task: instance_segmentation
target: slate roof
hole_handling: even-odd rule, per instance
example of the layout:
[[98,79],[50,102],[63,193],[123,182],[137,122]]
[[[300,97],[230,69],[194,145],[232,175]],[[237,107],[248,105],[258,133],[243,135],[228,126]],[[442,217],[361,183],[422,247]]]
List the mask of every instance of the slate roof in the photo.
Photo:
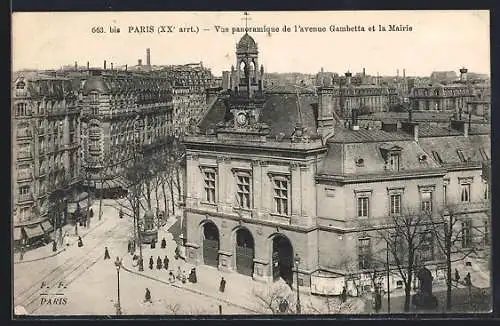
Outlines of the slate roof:
[[359,130],[352,130],[348,128],[339,128],[335,129],[335,133],[332,137],[328,139],[328,142],[345,143],[351,143],[374,142],[394,141],[401,140],[410,140],[414,137],[412,135],[402,132],[387,132],[380,129],[376,129],[368,130],[360,128]]
[[[430,169],[439,169],[441,166],[430,157],[417,142],[411,140],[403,141],[370,142],[366,143],[345,143],[341,144],[335,143],[328,143],[328,149],[327,154],[318,170],[318,174],[327,175],[370,175],[384,173],[394,173],[391,171],[387,171],[385,167],[384,148],[389,148],[397,146],[401,148],[400,165],[399,173],[415,171],[427,171]],[[427,160],[418,160],[423,155],[427,156]],[[358,164],[361,159],[363,164]]]
[[110,89],[103,77],[99,76],[90,76],[85,82],[83,86],[83,91],[84,93],[88,93],[93,91],[97,91],[103,93],[107,93],[111,90]]
[[[317,101],[315,97],[311,95],[299,95],[301,119],[299,119],[299,113],[297,101],[297,96],[294,91],[293,93],[265,93],[265,102],[264,107],[261,113],[261,122],[266,123],[270,128],[270,137],[275,137],[283,133],[285,138],[289,138],[293,134],[297,122],[302,119],[302,126],[306,128],[305,133],[312,138],[317,137]],[[231,119],[231,113],[227,111],[226,104],[227,98],[218,98],[198,125],[201,133],[205,133],[211,129],[215,129],[218,122]]]
[[[419,142],[420,145],[430,156],[435,157],[437,152],[438,157],[437,161],[441,161],[444,166],[455,165],[463,165],[468,162],[463,162],[457,150],[461,150],[465,159],[470,163],[477,163],[487,161],[491,158],[491,139],[490,135],[471,135],[467,137],[459,136],[437,137],[422,138]],[[486,153],[486,157],[482,156]]]
[[[425,121],[438,122],[449,121],[453,116],[455,112],[449,112],[417,111],[412,111],[412,120],[417,121]],[[400,121],[408,119],[408,112],[377,112],[367,115],[361,115],[357,118],[367,120],[400,120]],[[472,115],[472,120],[482,120],[483,117]]]
[[[452,136],[459,136],[464,134],[460,131],[449,127],[445,128],[445,127],[430,126],[425,124],[419,124],[419,137],[429,137]],[[471,124],[469,131],[469,135],[490,134],[491,130],[490,125],[486,124],[480,124],[474,123],[476,124]]]

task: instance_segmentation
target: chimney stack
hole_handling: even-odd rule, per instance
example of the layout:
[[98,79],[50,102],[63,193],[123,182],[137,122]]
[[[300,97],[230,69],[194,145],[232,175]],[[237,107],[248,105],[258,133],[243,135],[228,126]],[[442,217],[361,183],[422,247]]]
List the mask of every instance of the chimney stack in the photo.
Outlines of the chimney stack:
[[362,71],[363,77],[366,77],[366,72],[364,66],[363,68],[363,73]]
[[87,61],[87,69],[88,71],[90,67],[89,66],[89,61]]
[[129,70],[128,69],[128,64],[126,64],[125,67],[125,71]]
[[414,141],[418,142],[419,134],[419,127],[418,123],[413,121],[412,118],[412,110],[408,110],[408,121],[404,122],[401,123],[401,129],[410,134],[413,134],[414,138]]
[[452,119],[451,122],[451,128],[458,131],[462,132],[464,137],[468,137],[469,127],[469,123],[467,123],[463,120]]
[[111,70],[113,70],[113,63],[111,63]]
[[138,66],[142,66],[142,59],[138,59]]
[[352,130],[356,131],[359,130],[358,117],[358,113],[357,109],[352,109],[351,112],[351,124]]
[[345,74],[346,80],[346,84],[349,85],[351,84],[351,81],[352,73],[348,71]]
[[78,65],[76,60],[75,63],[75,70],[78,70]]
[[406,76],[406,71],[407,70],[403,69],[403,78],[407,77]]
[[147,62],[146,62],[148,67],[152,66],[151,65],[150,56],[150,48],[147,48],[146,51],[146,58]]
[[106,70],[106,60],[104,60],[104,70]]
[[467,75],[468,69],[464,67],[463,66],[460,70],[460,81],[464,82],[467,81]]

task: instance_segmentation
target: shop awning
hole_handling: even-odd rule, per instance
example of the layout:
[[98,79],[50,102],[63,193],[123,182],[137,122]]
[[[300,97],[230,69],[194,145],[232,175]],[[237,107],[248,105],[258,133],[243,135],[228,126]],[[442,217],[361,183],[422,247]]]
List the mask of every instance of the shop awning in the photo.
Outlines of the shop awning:
[[14,241],[18,241],[22,239],[22,235],[21,228],[17,227],[16,228],[15,226],[13,235],[14,237]]
[[33,238],[38,237],[44,235],[44,232],[40,224],[34,224],[36,225],[29,226],[25,226],[24,229],[28,238]]
[[53,227],[51,223],[47,220],[45,222],[44,220],[41,224],[42,227],[45,232],[51,232],[53,231]]

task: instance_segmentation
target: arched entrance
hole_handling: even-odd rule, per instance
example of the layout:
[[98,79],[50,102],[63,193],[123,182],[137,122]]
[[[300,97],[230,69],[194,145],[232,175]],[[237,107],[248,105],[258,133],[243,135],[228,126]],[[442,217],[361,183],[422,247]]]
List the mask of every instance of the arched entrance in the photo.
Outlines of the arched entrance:
[[245,275],[252,276],[253,272],[254,246],[254,241],[253,237],[249,231],[245,228],[242,228],[236,231],[236,268],[237,272]]
[[208,222],[203,225],[203,254],[204,264],[211,266],[218,267],[218,262],[219,240],[219,232],[215,224],[211,222]]
[[277,234],[273,239],[272,266],[273,280],[276,281],[282,278],[287,284],[291,286],[293,282],[293,266],[294,262],[293,255],[293,249],[289,239],[282,235]]

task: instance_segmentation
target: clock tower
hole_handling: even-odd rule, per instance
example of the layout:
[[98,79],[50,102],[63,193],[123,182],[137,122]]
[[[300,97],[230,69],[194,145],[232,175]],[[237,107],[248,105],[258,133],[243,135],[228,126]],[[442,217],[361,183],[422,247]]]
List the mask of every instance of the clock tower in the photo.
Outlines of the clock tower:
[[262,78],[264,74],[264,67],[262,66],[258,70],[258,48],[254,39],[246,32],[236,46],[236,68],[232,67],[231,74],[231,90],[229,96],[225,99],[226,111],[226,119],[218,125],[218,134],[224,135],[220,137],[227,137],[231,134],[240,134],[265,136],[268,132],[268,128],[265,124],[260,122],[260,118],[265,101]]

